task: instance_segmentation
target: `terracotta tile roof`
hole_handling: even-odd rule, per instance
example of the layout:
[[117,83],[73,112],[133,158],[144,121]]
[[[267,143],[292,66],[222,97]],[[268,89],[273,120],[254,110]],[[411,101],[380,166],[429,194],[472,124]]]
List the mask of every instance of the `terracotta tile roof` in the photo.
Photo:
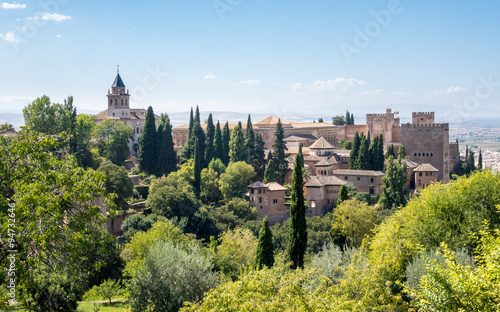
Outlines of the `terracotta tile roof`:
[[335,169],[337,170],[333,170],[333,175],[338,175],[357,176],[382,176],[386,175],[381,171],[367,170],[359,170],[339,169]]
[[424,163],[417,167],[414,171],[417,172],[438,172],[439,170],[435,168],[435,167],[428,163]]
[[337,126],[331,124],[325,123],[311,122],[307,122],[309,123],[293,123],[290,125],[294,128],[337,128]]
[[[256,127],[263,126],[276,125],[280,119],[280,118],[274,116],[270,116],[254,124]],[[291,125],[291,123],[282,119],[281,120],[282,125]]]
[[322,137],[309,146],[309,149],[332,149],[335,147],[332,145]]
[[307,187],[318,187],[330,185],[343,185],[348,183],[334,176],[322,176],[320,177],[316,177],[312,178],[309,182],[304,185]]
[[274,182],[272,182],[265,184],[259,181],[253,183],[252,184],[247,186],[247,188],[266,188],[270,191],[279,191],[286,190],[286,188],[282,186],[278,183]]

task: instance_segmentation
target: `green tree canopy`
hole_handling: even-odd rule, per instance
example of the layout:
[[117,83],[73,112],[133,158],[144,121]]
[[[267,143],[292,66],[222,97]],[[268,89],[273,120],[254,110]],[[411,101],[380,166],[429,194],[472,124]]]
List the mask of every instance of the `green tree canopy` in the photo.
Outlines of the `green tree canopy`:
[[231,135],[229,156],[230,158],[230,162],[233,163],[242,161],[248,163],[249,159],[249,152],[246,144],[245,143],[245,139],[243,135],[241,122],[240,121],[236,127],[233,130]]
[[275,135],[275,140],[273,144],[273,155],[275,166],[275,170],[276,180],[279,184],[283,185],[285,182],[286,173],[288,169],[288,163],[286,159],[286,152],[287,150],[286,143],[284,140],[284,131],[280,118],[276,126]]
[[345,120],[344,116],[339,115],[337,116],[332,117],[332,121],[333,125],[340,126],[344,126],[346,124],[346,120]]
[[240,162],[230,163],[225,172],[221,175],[220,180],[220,189],[225,199],[228,200],[235,197],[242,197],[247,191],[246,187],[250,184],[251,180],[255,175],[255,171],[253,167],[245,162],[240,160]]
[[158,128],[156,137],[157,141],[156,145],[157,157],[156,171],[155,172],[157,176],[167,175],[172,172],[176,171],[177,167],[177,155],[174,149],[174,144],[172,134],[172,127],[170,123],[170,120],[167,114],[161,114],[161,116]]
[[120,167],[112,163],[108,163],[99,167],[98,171],[105,175],[105,187],[108,194],[117,194],[114,200],[117,207],[124,209],[128,208],[127,199],[131,198],[133,194],[133,185],[132,181],[128,176],[128,172],[124,167]]
[[257,248],[256,257],[254,267],[259,270],[265,267],[271,268],[274,264],[274,255],[273,240],[272,233],[269,227],[268,217],[266,216],[264,219],[263,224],[259,233],[258,243]]
[[139,139],[139,143],[138,160],[140,168],[149,174],[155,174],[157,165],[157,153],[156,128],[155,117],[152,106],[149,106],[146,115],[143,130]]
[[133,138],[133,129],[120,122],[107,119],[95,126],[93,136],[96,141],[99,152],[102,156],[108,159],[116,165],[123,165],[125,160],[130,154],[128,144]]

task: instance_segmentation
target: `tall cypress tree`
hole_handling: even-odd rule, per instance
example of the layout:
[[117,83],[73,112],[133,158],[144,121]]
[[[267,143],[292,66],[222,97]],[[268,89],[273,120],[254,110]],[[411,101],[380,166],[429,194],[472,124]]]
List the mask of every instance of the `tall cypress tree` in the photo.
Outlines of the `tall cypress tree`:
[[144,126],[143,131],[139,139],[139,143],[138,160],[140,167],[149,174],[154,174],[156,170],[156,158],[157,154],[156,149],[156,131],[155,118],[153,110],[151,106],[149,106],[146,114]]
[[222,143],[223,145],[222,138],[222,134],[219,121],[218,120],[215,130],[213,145],[213,157],[211,158],[217,158],[221,160],[222,162],[223,156],[223,152]]
[[376,136],[373,140],[370,147],[370,150],[369,150],[371,162],[370,167],[371,170],[379,170],[378,167],[379,160],[378,159],[378,142],[379,136]]
[[346,186],[344,185],[343,184],[340,188],[337,202],[337,206],[344,201],[348,200],[348,191]]
[[255,145],[252,161],[252,166],[253,166],[257,173],[257,179],[262,179],[263,177],[264,172],[265,168],[265,154],[264,149],[265,143],[260,133],[256,134]]
[[257,248],[256,255],[256,259],[253,267],[257,270],[259,270],[265,267],[271,268],[274,264],[274,255],[273,236],[269,226],[268,216],[264,217],[264,221],[259,233],[258,243]]
[[276,182],[276,179],[274,167],[275,167],[273,159],[270,159],[266,168],[264,175],[263,183]]
[[254,163],[254,159],[255,157],[254,153],[255,147],[255,135],[253,129],[253,127],[250,114],[248,116],[245,135],[245,142],[249,155],[249,163],[252,164]]
[[370,162],[369,153],[369,147],[367,139],[364,135],[362,135],[361,140],[359,151],[355,162],[355,168],[353,169],[360,170],[367,170],[369,167]]
[[405,147],[403,145],[399,145],[398,152],[398,158],[401,157],[402,157],[403,160],[406,155],[405,152]]
[[306,213],[306,209],[304,201],[303,180],[303,166],[302,147],[299,147],[299,151],[295,159],[292,187],[290,214],[289,241],[287,251],[287,260],[291,262],[291,269],[302,268],[304,264],[304,257],[307,246],[307,236]]
[[242,161],[248,162],[249,158],[249,153],[247,147],[245,143],[245,139],[243,135],[241,122],[239,122],[237,126],[233,130],[231,135],[230,144],[229,142],[230,148],[229,155],[231,163]]
[[156,175],[159,176],[167,175],[172,172],[176,171],[177,167],[177,157],[176,153],[174,149],[174,144],[172,134],[172,127],[170,123],[170,120],[167,114],[161,114],[161,117],[157,131],[157,145],[156,150],[158,154],[157,157],[157,162]]
[[282,126],[281,120],[279,119],[276,127],[275,134],[275,140],[273,144],[273,151],[274,149],[273,157],[275,161],[275,165],[276,179],[279,184],[283,185],[285,181],[286,173],[288,167],[288,163],[287,163],[285,151],[287,150],[286,143],[284,140],[284,130]]
[[389,156],[392,156],[393,158],[395,157],[394,148],[393,144],[391,144],[390,146],[389,144],[387,151],[385,155],[386,160],[387,158],[388,160]]
[[357,169],[357,165],[356,163],[359,151],[361,144],[361,140],[358,132],[356,131],[355,135],[353,140],[352,149],[350,153],[348,164],[348,169],[354,170]]
[[214,147],[213,148],[215,132],[215,127],[213,123],[213,120],[212,113],[210,113],[207,122],[206,134],[206,138],[205,157],[204,166],[208,166],[213,157]]
[[355,124],[354,119],[354,117],[352,113],[351,112],[350,120],[350,124],[353,125]]
[[345,121],[346,125],[350,125],[351,124],[350,121],[350,114],[348,110],[346,110],[346,114]]
[[384,147],[383,136],[381,133],[379,136],[377,152],[378,154],[377,160],[378,158],[378,168],[373,170],[383,170],[385,161],[384,152]]
[[185,144],[181,152],[182,157],[187,160],[191,158],[191,149],[190,145],[189,145],[192,140],[192,130],[194,123],[193,110],[192,106],[191,108],[189,121],[188,132],[188,136]]
[[482,170],[483,166],[482,161],[482,152],[480,148],[478,159],[478,164],[477,168],[478,170]]
[[194,182],[193,186],[195,194],[198,199],[200,198],[201,184],[201,177],[203,154],[204,148],[202,148],[202,145],[199,139],[195,137],[194,162]]
[[220,159],[225,163],[226,167],[229,163],[230,158],[229,157],[229,153],[230,147],[229,149],[230,136],[230,132],[228,123],[227,121],[223,129],[222,136],[222,148],[223,158]]
[[367,140],[369,145],[372,143],[371,140],[370,130],[369,132],[368,130],[367,135]]
[[406,205],[407,201],[406,195],[405,186],[407,182],[407,170],[406,163],[402,162],[401,156],[396,162],[391,154],[388,159],[385,176],[381,179],[384,183],[382,189],[382,193],[380,201],[380,207],[383,209],[393,209],[397,208],[402,205]]

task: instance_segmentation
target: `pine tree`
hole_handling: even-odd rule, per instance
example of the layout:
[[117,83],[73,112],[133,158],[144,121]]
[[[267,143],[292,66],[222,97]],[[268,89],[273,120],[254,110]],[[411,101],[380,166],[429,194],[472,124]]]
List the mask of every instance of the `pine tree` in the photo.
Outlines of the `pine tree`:
[[205,157],[204,166],[208,166],[213,157],[214,150],[213,143],[214,145],[215,127],[213,121],[212,113],[210,113],[207,122],[206,134],[205,153]]
[[323,123],[323,121],[324,123],[323,118],[320,117],[318,120],[318,123]]
[[304,257],[307,246],[307,236],[306,213],[306,209],[304,201],[303,180],[303,166],[302,147],[299,147],[299,151],[295,159],[293,177],[291,198],[292,202],[290,208],[290,216],[289,239],[287,251],[287,260],[292,262],[291,269],[302,268],[304,264]]
[[249,113],[248,117],[245,135],[245,142],[249,155],[249,163],[252,164],[254,163],[255,139],[255,135],[253,129],[253,127],[250,114]]
[[222,160],[223,158],[222,138],[222,134],[219,121],[217,124],[215,131],[213,145],[213,160],[214,158],[218,159],[217,158]]
[[230,132],[228,123],[227,121],[223,129],[222,136],[222,158],[220,158],[226,166],[228,165],[230,160],[229,153],[230,147],[229,149],[230,136]]
[[191,138],[192,136],[192,130],[194,122],[193,112],[193,108],[191,107],[189,122],[188,131],[188,135],[187,140],[181,152],[182,157],[187,160],[191,158],[191,149],[190,145],[189,145],[192,140]]
[[274,169],[275,167],[273,159],[270,159],[267,166],[264,174],[264,178],[263,183],[266,184],[270,182],[276,182],[275,170]]
[[170,120],[167,114],[161,114],[161,117],[157,131],[157,145],[156,150],[158,154],[157,157],[157,161],[156,176],[160,176],[167,175],[172,172],[176,171],[177,167],[177,157],[176,153],[174,149],[174,144],[172,134],[172,127],[170,123]]
[[254,269],[259,270],[265,267],[270,268],[274,265],[274,255],[273,236],[269,226],[268,216],[264,218],[263,224],[260,230],[259,235],[257,248],[256,255],[256,259],[254,265]]
[[348,169],[354,170],[358,168],[356,163],[359,151],[360,150],[361,140],[358,132],[356,131],[355,135],[353,140],[352,149],[350,153],[348,164]]
[[151,106],[149,106],[146,114],[144,126],[143,131],[139,139],[139,143],[138,160],[141,169],[145,171],[149,174],[154,174],[156,170],[156,160],[157,155],[156,148],[156,131],[155,118],[153,110]]
[[369,145],[367,139],[364,135],[362,135],[361,140],[359,151],[355,162],[355,169],[358,170],[366,170],[368,169],[370,165],[369,150]]
[[255,147],[252,162],[252,166],[253,166],[257,173],[257,178],[260,179],[263,177],[265,166],[265,154],[264,149],[265,143],[260,133],[259,132],[256,136],[255,143]]
[[285,151],[287,150],[286,143],[284,140],[284,130],[282,126],[281,120],[279,119],[276,127],[275,134],[275,140],[273,144],[273,151],[274,149],[273,157],[275,161],[275,165],[276,179],[279,184],[283,185],[285,182],[286,173],[288,168],[288,163],[287,163]]
[[478,159],[478,164],[477,168],[478,170],[482,170],[483,169],[482,158],[482,152],[480,148]]
[[348,191],[346,186],[344,185],[343,184],[340,188],[337,202],[337,206],[343,202],[349,199],[348,196]]
[[195,194],[198,199],[200,198],[201,184],[201,180],[202,162],[203,158],[202,157],[204,148],[202,148],[202,144],[198,138],[195,138],[195,142],[194,147],[195,145],[194,154],[194,179],[193,186]]
[[249,158],[249,155],[247,147],[245,143],[245,139],[243,135],[241,122],[239,122],[237,126],[232,130],[231,139],[229,144],[230,148],[229,154],[231,163],[242,161],[248,162]]

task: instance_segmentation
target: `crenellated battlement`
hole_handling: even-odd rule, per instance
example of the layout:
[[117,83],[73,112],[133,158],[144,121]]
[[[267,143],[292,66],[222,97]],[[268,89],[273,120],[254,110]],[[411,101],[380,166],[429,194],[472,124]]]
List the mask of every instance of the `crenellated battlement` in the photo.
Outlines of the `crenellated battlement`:
[[434,118],[434,114],[436,113],[433,112],[412,112],[412,117],[422,116],[424,117],[428,117],[426,116]]
[[378,118],[376,117],[387,118],[388,116],[392,116],[395,114],[391,113],[387,113],[389,114],[367,114],[366,117],[367,119],[372,118]]
[[403,124],[402,127],[413,128],[448,128],[450,124],[446,123],[435,123],[423,124],[419,124],[405,123],[407,124]]
[[412,115],[412,123],[415,124],[430,124],[435,123],[435,113],[433,112],[413,112]]

